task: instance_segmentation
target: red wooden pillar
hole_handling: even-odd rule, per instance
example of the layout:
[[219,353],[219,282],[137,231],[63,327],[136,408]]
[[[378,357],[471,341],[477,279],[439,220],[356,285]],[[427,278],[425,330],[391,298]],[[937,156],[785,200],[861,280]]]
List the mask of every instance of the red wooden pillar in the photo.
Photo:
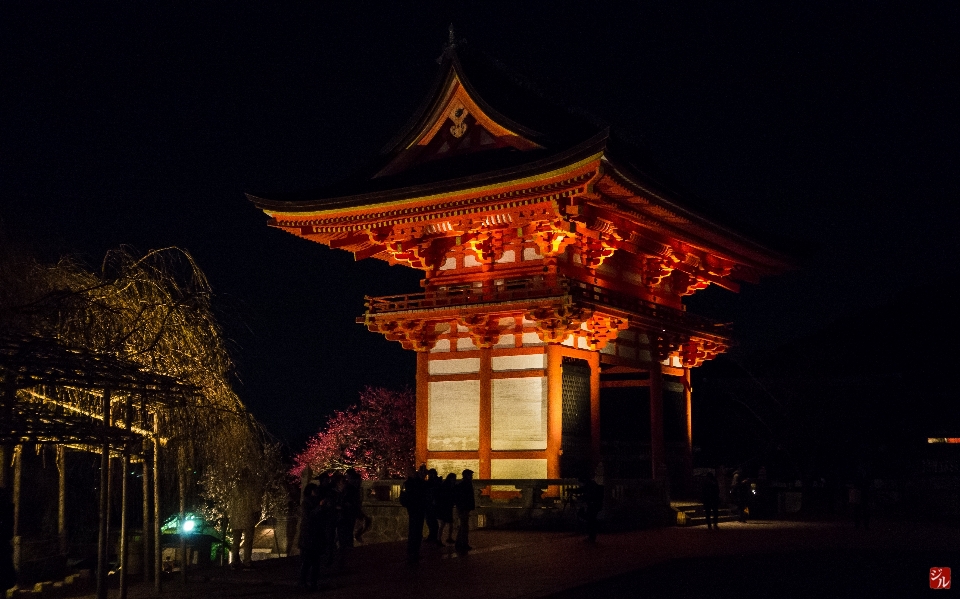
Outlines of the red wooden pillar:
[[548,395],[547,440],[547,472],[548,478],[556,479],[560,477],[560,451],[562,440],[562,354],[560,345],[555,343],[546,345],[547,363]]
[[479,372],[480,386],[479,409],[479,438],[478,442],[479,478],[484,479],[491,479],[491,447],[492,425],[492,352],[490,346],[480,348],[480,363]]
[[597,351],[591,351],[588,356],[588,361],[591,371],[590,379],[591,443],[591,466],[595,471],[601,460],[600,427],[600,353]]
[[653,362],[650,368],[650,415],[651,437],[651,458],[652,478],[657,480],[666,478],[666,462],[663,417],[663,382],[661,366],[659,362]]
[[691,372],[691,368],[684,368],[682,381],[684,388],[685,424],[684,469],[683,476],[689,491],[692,489],[693,477],[693,455],[692,432],[692,390],[690,378]]
[[417,353],[416,412],[415,428],[416,428],[415,466],[426,462],[427,454],[428,413],[429,389],[429,352],[421,351]]

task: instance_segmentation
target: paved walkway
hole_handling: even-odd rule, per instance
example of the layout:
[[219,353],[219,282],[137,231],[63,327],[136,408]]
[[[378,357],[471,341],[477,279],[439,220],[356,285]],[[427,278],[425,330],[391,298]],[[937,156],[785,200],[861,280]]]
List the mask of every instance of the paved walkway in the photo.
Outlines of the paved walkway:
[[[829,550],[842,555],[844,551],[898,552],[907,548],[945,559],[956,559],[960,536],[958,527],[876,521],[868,531],[854,529],[849,523],[824,523],[757,521],[746,524],[728,523],[718,531],[709,531],[703,527],[672,528],[601,535],[596,544],[588,544],[581,536],[564,533],[502,531],[478,531],[470,536],[476,550],[461,558],[447,549],[424,545],[420,567],[411,570],[404,562],[404,543],[394,543],[357,547],[352,557],[352,565],[347,573],[328,579],[318,596],[334,598],[377,597],[401,598],[492,599],[544,597],[593,584],[673,560],[715,558],[726,556],[767,556],[793,552]],[[216,599],[230,597],[270,598],[305,594],[295,587],[298,564],[295,558],[260,561],[252,572],[213,568],[194,574],[185,588],[175,579],[166,584],[163,595],[172,599]],[[132,588],[131,599],[155,597],[152,588]],[[949,566],[960,576],[960,563],[929,564],[929,566]]]

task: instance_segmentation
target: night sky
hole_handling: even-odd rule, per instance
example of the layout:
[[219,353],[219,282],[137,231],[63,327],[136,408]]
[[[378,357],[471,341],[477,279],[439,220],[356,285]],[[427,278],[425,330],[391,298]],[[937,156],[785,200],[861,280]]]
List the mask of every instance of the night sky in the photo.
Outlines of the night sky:
[[126,243],[141,250],[175,245],[190,250],[210,279],[238,368],[238,392],[260,421],[295,447],[320,426],[324,416],[353,402],[363,385],[413,385],[415,355],[354,323],[363,312],[363,296],[419,291],[420,272],[353,257],[266,227],[266,217],[245,200],[244,191],[311,189],[348,175],[370,158],[404,125],[429,89],[451,21],[460,37],[533,81],[553,100],[589,112],[644,144],[677,179],[747,229],[795,250],[799,269],[734,294],[712,287],[689,302],[694,311],[736,324],[737,352],[747,356],[813,332],[835,319],[930,285],[949,286],[958,273],[958,98],[960,5],[954,2],[854,3],[804,0],[795,2],[691,3],[328,3],[0,3],[0,228],[46,260],[73,253],[95,266],[107,250]]

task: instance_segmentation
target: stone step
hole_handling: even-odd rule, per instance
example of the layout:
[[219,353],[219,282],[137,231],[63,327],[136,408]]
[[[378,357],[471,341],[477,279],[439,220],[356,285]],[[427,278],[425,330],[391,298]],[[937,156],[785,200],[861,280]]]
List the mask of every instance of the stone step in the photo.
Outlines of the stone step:
[[[706,524],[706,518],[703,516],[697,516],[699,517],[688,518],[686,526],[697,526]],[[735,522],[739,519],[735,515],[731,514],[727,515],[721,514],[718,519],[718,522],[722,523],[727,522]]]
[[[706,515],[702,504],[694,503],[677,503],[671,504],[672,509],[677,513],[676,522],[678,526],[692,526],[701,525],[706,523]],[[730,522],[738,519],[735,509],[723,507],[718,510],[718,522]]]
[[[673,508],[678,512],[682,512],[690,516],[701,516],[705,514],[705,510],[700,505],[696,508],[687,508],[679,509]],[[720,515],[736,513],[736,509],[726,508],[719,508],[718,512]]]

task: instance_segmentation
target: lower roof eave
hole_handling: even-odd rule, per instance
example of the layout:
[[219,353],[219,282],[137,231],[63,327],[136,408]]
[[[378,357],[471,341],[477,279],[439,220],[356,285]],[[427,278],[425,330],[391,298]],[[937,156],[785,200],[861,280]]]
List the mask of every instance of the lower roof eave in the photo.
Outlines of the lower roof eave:
[[413,320],[448,321],[479,313],[528,311],[553,305],[582,307],[594,310],[608,316],[626,319],[631,325],[654,334],[660,332],[668,336],[678,336],[701,339],[728,347],[733,344],[732,339],[728,336],[708,328],[715,325],[697,317],[698,323],[685,323],[684,320],[695,320],[683,312],[665,307],[658,308],[665,316],[669,314],[673,318],[663,319],[655,315],[637,312],[598,302],[590,301],[568,295],[555,295],[526,300],[512,300],[430,307],[369,311],[355,321],[359,324],[367,325],[378,321]]

